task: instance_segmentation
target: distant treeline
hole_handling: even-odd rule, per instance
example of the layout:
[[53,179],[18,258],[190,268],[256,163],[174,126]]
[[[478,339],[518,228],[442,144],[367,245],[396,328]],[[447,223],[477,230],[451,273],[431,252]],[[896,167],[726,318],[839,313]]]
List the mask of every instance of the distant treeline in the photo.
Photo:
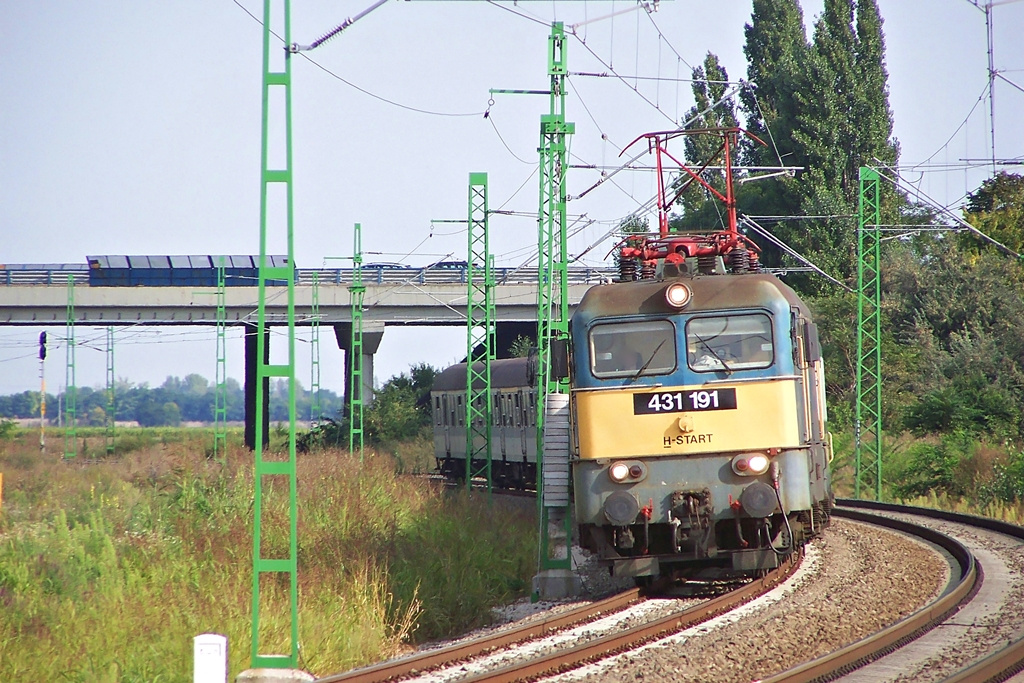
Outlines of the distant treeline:
[[[160,387],[151,388],[145,383],[137,385],[121,379],[116,383],[114,395],[114,416],[117,421],[136,421],[143,426],[175,426],[183,422],[213,422],[216,386],[200,375],[190,374],[183,378],[168,377]],[[104,425],[109,396],[105,389],[81,387],[77,389],[76,407],[77,425]],[[0,418],[38,418],[40,413],[40,392],[26,391],[0,397]],[[288,420],[287,381],[282,379],[271,383],[269,406],[270,420],[274,422]],[[225,382],[227,421],[244,421],[244,392],[237,380],[230,378]],[[337,417],[342,407],[342,398],[332,391],[321,389],[319,393],[320,415],[327,417]],[[297,382],[296,399],[297,419],[310,420],[311,393]],[[46,413],[49,424],[58,424],[58,414],[64,412],[65,397],[47,393]]]

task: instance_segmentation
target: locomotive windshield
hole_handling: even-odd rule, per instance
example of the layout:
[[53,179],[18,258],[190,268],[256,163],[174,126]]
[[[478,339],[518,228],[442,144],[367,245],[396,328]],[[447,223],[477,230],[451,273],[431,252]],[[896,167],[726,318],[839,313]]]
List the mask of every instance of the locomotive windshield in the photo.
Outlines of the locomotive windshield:
[[726,371],[767,368],[773,364],[774,353],[771,320],[765,313],[693,318],[687,323],[686,332],[688,363],[691,369],[700,372]]
[[590,333],[591,371],[596,378],[611,378],[666,374],[672,372],[676,366],[676,347],[674,326],[668,321],[648,321],[607,323],[594,326]]

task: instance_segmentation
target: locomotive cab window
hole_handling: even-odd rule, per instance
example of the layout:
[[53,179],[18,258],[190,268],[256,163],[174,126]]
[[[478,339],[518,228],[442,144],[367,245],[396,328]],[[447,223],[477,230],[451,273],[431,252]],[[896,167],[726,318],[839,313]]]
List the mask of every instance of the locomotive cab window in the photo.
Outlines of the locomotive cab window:
[[687,355],[689,367],[697,372],[709,372],[770,368],[774,360],[774,349],[771,320],[767,314],[743,314],[693,318],[686,324]]
[[598,378],[612,378],[667,374],[676,368],[676,353],[675,330],[671,322],[663,320],[597,324],[590,332],[589,339],[592,374]]

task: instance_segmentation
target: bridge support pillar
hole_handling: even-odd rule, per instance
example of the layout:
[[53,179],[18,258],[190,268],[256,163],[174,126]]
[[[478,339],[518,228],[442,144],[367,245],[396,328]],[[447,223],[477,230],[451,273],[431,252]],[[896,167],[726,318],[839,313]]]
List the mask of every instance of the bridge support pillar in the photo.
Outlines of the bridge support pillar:
[[[255,450],[256,434],[255,416],[256,412],[256,389],[258,360],[257,355],[257,346],[258,326],[253,324],[245,324],[244,351],[245,362],[244,385],[245,418],[244,437],[245,447],[251,450]],[[264,445],[269,443],[270,410],[267,405],[263,415],[262,435]],[[265,331],[264,357],[263,362],[269,364],[270,356],[270,328],[266,326]],[[269,378],[264,378],[263,393],[266,401],[270,396],[269,385]]]
[[[362,344],[363,352],[362,362],[363,380],[362,395],[364,406],[370,406],[373,401],[373,358],[380,344],[384,331],[384,322],[370,322],[364,320],[362,324],[363,330]],[[352,394],[350,385],[351,377],[351,353],[352,323],[339,323],[334,325],[334,329],[339,349],[345,351],[345,379],[344,414],[348,416],[350,405],[349,401]]]

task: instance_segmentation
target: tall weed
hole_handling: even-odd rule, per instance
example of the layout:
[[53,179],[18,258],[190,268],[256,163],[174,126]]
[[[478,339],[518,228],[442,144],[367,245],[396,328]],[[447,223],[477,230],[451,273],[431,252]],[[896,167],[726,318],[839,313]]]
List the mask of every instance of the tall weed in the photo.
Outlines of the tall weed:
[[[15,441],[0,457],[0,471],[5,472],[5,497],[0,529],[0,680],[145,681],[190,681],[192,637],[207,631],[229,636],[232,676],[248,667],[251,615],[253,482],[250,453],[230,446],[226,465],[205,458],[210,434],[183,430],[138,437],[139,447],[90,464],[39,455],[35,443]],[[298,458],[299,495],[298,572],[300,588],[299,619],[302,665],[321,675],[392,656],[419,640],[460,632],[486,620],[490,606],[524,593],[532,570],[534,521],[528,515],[503,513],[476,500],[450,496],[421,479],[396,475],[395,460],[369,452],[363,464],[344,451],[326,451]],[[264,554],[287,547],[288,505],[280,486],[271,477],[262,518]],[[272,610],[260,617],[269,635],[288,634],[287,610]]]

